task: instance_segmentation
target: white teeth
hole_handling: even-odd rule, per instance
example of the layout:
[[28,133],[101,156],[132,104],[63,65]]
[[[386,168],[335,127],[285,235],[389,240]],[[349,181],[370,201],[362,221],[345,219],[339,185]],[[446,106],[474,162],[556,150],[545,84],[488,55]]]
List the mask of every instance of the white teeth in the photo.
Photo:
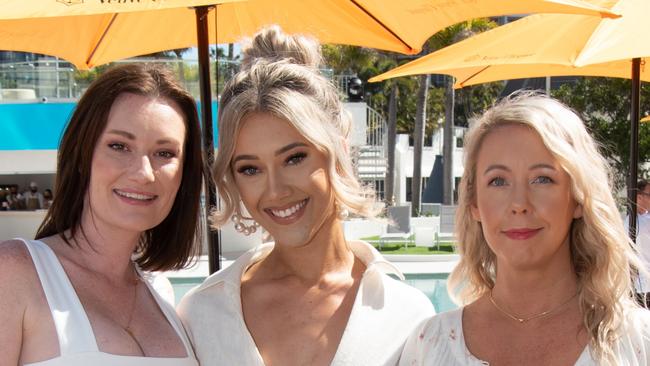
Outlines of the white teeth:
[[277,217],[285,218],[292,215],[304,206],[306,202],[306,200],[304,200],[299,203],[287,209],[283,210],[274,210],[272,209],[270,210],[274,216],[279,216]]
[[155,196],[149,195],[141,194],[126,192],[115,190],[116,193],[121,196],[128,198],[140,200],[151,200],[155,198]]

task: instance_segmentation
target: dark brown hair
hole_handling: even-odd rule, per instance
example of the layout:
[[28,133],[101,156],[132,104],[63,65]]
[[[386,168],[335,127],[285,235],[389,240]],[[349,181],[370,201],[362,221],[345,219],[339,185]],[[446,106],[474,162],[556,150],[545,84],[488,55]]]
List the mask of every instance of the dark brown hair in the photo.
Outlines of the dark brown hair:
[[[204,171],[199,122],[194,98],[177,83],[170,71],[159,65],[145,64],[127,64],[110,69],[93,82],[79,101],[62,137],[58,151],[55,189],[57,193],[47,214],[36,235],[36,239],[58,234],[69,246],[79,229],[83,235],[81,218],[91,174],[91,164],[96,143],[106,127],[110,110],[117,97],[126,92],[143,96],[168,99],[176,103],[182,111],[186,128],[184,147],[185,153],[181,183],[169,214],[160,224],[142,234],[137,250],[139,254],[137,261],[144,270],[162,270],[179,269],[187,265],[198,250],[201,227],[199,216],[199,202]],[[65,230],[70,230],[70,235],[64,235]]]

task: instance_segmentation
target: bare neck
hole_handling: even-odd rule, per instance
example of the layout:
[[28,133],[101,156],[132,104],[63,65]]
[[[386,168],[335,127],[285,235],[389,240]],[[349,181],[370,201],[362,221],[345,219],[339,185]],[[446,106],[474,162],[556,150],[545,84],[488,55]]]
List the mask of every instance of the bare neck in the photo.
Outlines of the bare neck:
[[495,285],[492,291],[494,297],[499,303],[520,314],[528,314],[543,311],[566,301],[576,294],[578,287],[577,277],[571,262],[568,244],[565,248],[560,249],[561,253],[556,253],[560,259],[547,266],[538,268],[522,270],[516,270],[503,265],[498,267]]
[[347,272],[351,272],[355,262],[355,258],[346,241],[340,222],[335,218],[330,218],[323,226],[311,241],[299,247],[286,247],[277,242],[272,252],[257,266],[257,275],[269,278],[281,278],[289,276],[297,278],[306,283],[316,283],[327,279],[329,274]]
[[[131,279],[133,275],[131,257],[138,244],[141,232],[122,230],[115,228],[93,219],[88,213],[82,214],[81,224],[71,241],[72,247],[67,245],[59,246],[65,254],[67,258],[84,268],[103,275],[108,278],[119,280],[124,278]],[[71,234],[66,231],[66,235]]]

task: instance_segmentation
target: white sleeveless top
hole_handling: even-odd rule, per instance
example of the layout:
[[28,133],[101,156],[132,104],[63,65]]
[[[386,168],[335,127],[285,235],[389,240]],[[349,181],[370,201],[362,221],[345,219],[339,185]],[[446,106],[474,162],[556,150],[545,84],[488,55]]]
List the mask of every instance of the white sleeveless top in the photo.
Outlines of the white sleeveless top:
[[161,310],[184,344],[188,357],[182,358],[147,357],[117,355],[101,352],[97,345],[95,336],[86,313],[71,283],[60,262],[50,247],[40,241],[19,239],[24,242],[30,253],[48,303],[56,329],[60,350],[60,355],[52,359],[24,365],[25,366],[166,366],[198,366],[187,337],[173,309],[159,297],[147,281],[143,281],[146,285]]

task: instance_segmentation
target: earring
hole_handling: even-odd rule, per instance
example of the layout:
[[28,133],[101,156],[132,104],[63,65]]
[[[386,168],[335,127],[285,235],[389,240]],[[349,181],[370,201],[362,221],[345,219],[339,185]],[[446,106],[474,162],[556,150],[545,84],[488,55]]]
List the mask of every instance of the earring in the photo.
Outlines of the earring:
[[[257,231],[257,228],[261,225],[255,221],[251,218],[244,218],[239,212],[235,212],[231,217],[232,222],[233,220],[235,230],[238,232],[243,234],[247,236]],[[243,220],[250,220],[253,222],[249,225],[243,224]]]
[[335,205],[338,218],[341,220],[345,220],[348,218],[349,214],[349,212],[346,207],[342,205],[337,202]]

